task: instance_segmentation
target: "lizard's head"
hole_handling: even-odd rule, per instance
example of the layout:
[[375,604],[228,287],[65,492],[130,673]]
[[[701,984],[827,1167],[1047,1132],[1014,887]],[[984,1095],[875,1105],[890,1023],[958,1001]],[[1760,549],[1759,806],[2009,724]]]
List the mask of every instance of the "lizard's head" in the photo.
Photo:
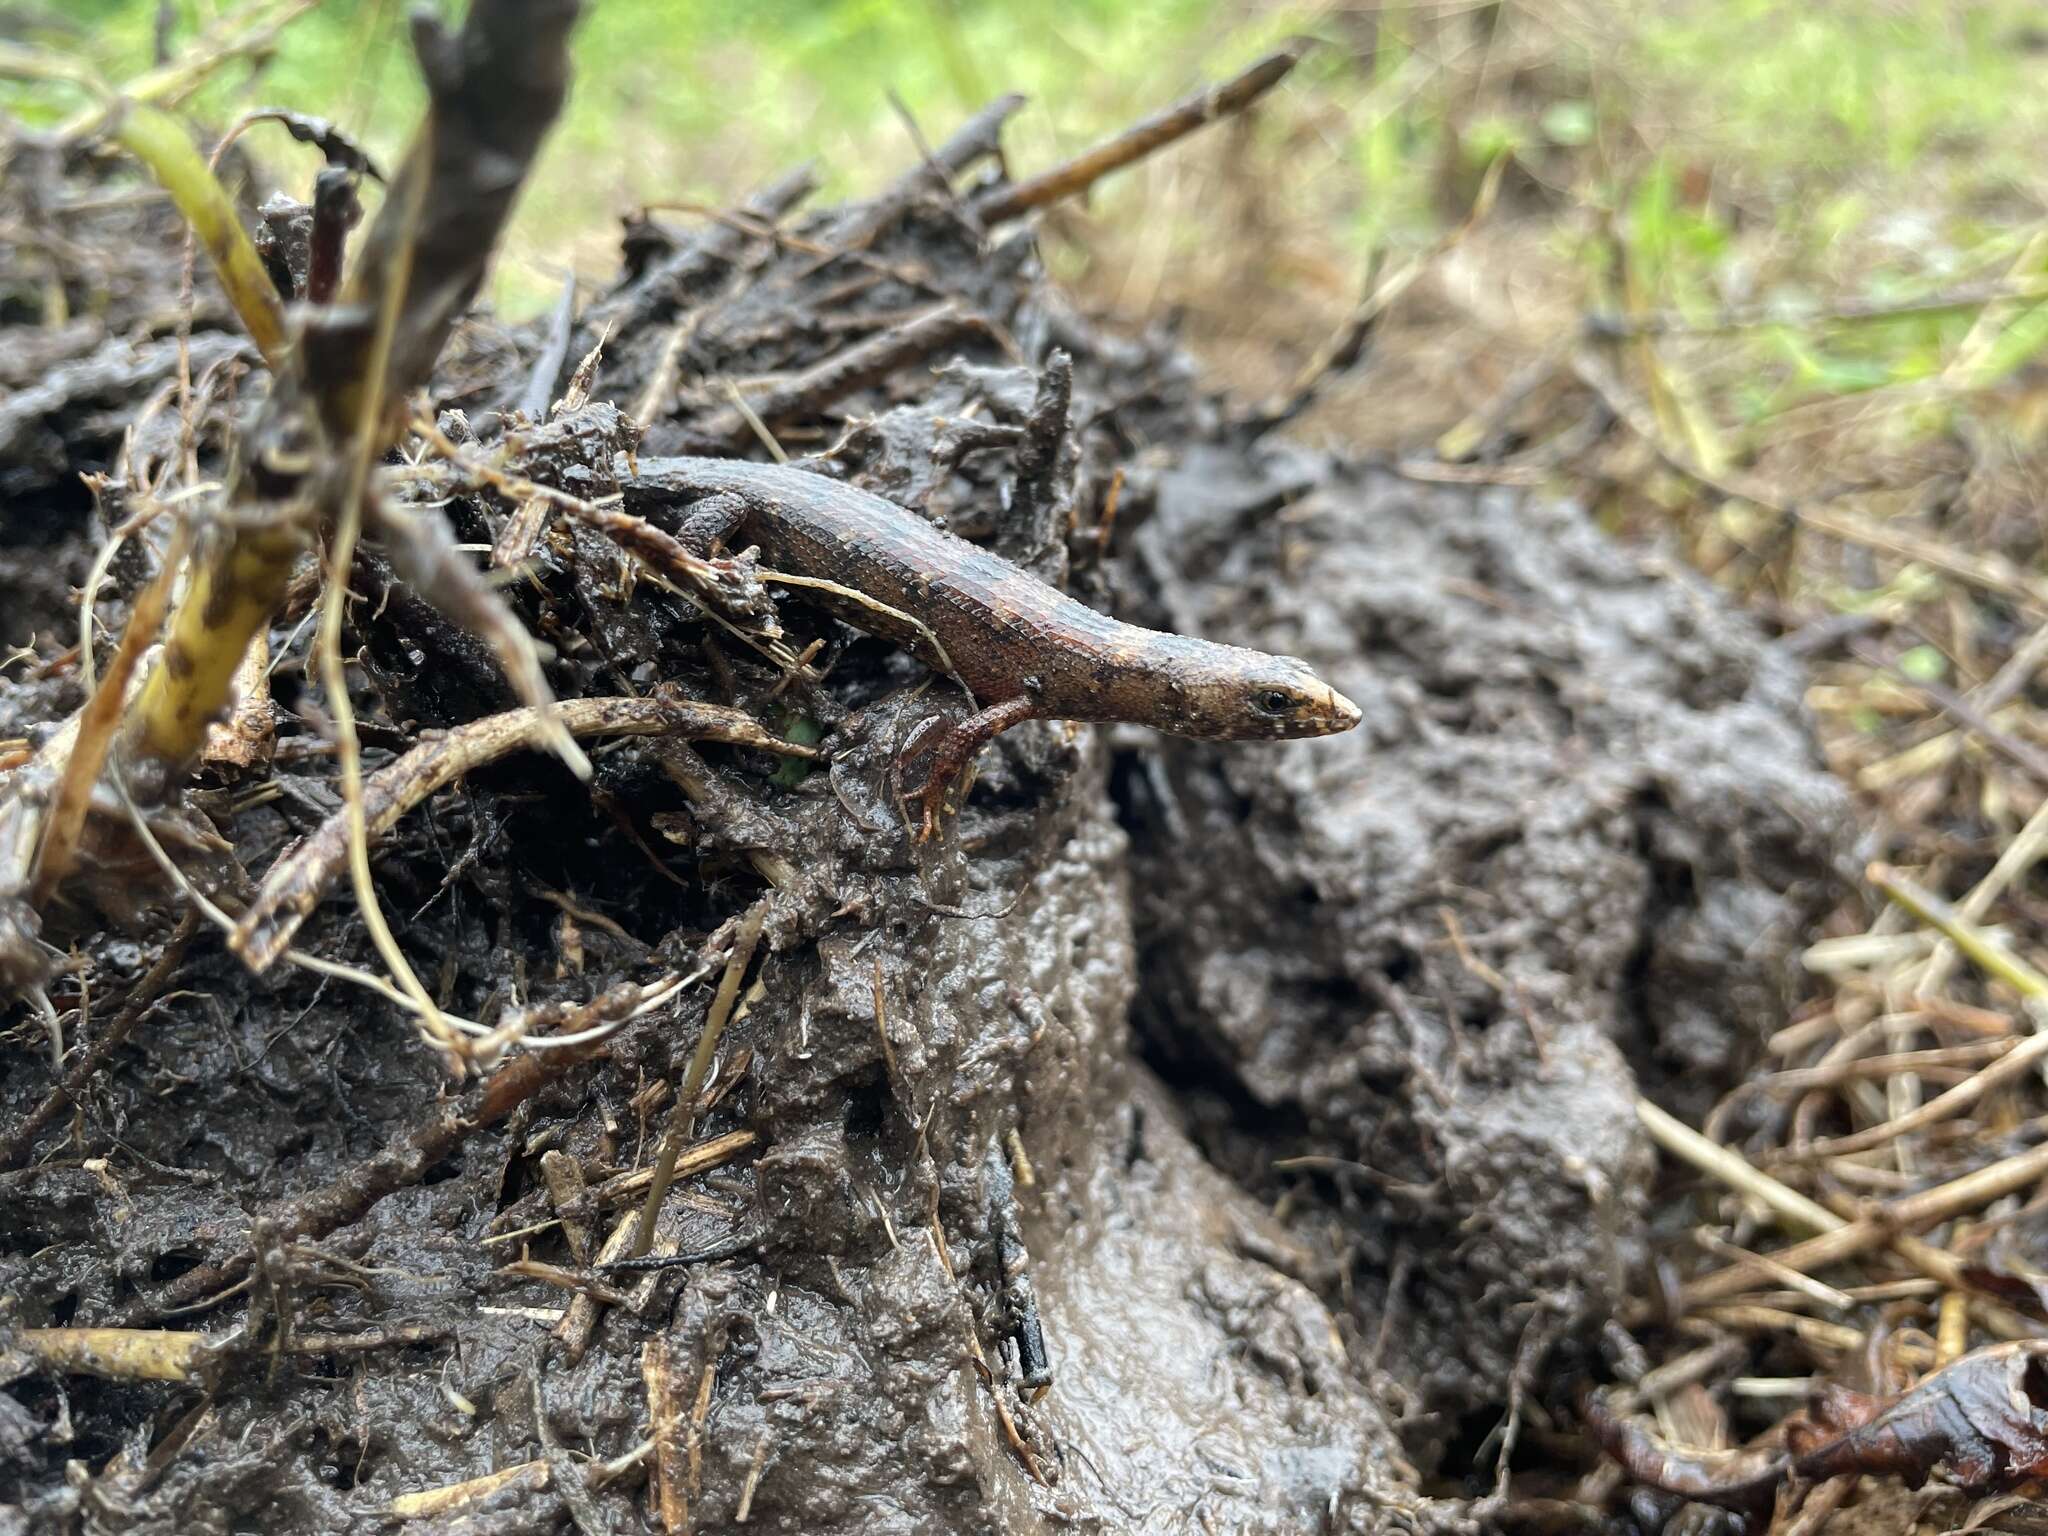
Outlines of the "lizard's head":
[[1177,701],[1188,723],[1169,727],[1182,733],[1216,739],[1285,739],[1331,735],[1350,730],[1359,723],[1361,712],[1354,703],[1320,679],[1304,661],[1236,647],[1216,647],[1223,665],[1204,668],[1202,681],[1183,685]]

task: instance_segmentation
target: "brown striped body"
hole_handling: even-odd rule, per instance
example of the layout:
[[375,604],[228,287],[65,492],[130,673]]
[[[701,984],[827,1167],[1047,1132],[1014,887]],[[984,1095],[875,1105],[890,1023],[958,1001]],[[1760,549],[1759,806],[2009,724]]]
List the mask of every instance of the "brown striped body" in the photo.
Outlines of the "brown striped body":
[[1213,739],[1267,739],[1332,734],[1355,726],[1359,711],[1296,659],[1141,628],[1098,613],[1010,562],[881,497],[799,468],[683,456],[642,461],[622,481],[630,511],[636,502],[719,499],[713,521],[729,547],[758,544],[765,567],[858,592],[880,608],[808,587],[802,595],[855,627],[902,645],[925,663],[958,676],[985,711],[1003,705],[1002,727],[1030,718],[1134,722],[1174,733]]

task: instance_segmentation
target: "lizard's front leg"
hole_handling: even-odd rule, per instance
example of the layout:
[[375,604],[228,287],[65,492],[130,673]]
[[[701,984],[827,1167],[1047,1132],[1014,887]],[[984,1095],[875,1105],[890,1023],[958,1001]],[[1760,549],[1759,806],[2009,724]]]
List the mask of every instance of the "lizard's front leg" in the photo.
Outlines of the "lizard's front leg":
[[929,840],[948,792],[970,766],[980,750],[1002,732],[1038,715],[1038,703],[1026,694],[988,706],[964,720],[947,727],[932,753],[932,764],[923,786],[905,795],[900,780],[903,758],[898,759],[891,776],[897,778],[898,799],[914,801],[922,808],[917,841]]
[[750,508],[745,500],[731,492],[716,492],[691,503],[678,528],[676,537],[688,552],[706,558],[720,549],[730,547],[730,539],[746,521]]

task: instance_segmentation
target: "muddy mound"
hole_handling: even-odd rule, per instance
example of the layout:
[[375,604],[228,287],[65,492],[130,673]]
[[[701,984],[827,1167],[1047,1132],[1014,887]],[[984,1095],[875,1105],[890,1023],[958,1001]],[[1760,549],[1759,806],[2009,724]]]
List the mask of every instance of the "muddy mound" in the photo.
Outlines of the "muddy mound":
[[[264,635],[273,661],[187,789],[150,808],[179,880],[108,832],[82,878],[39,907],[48,1010],[14,1009],[0,1059],[0,1502],[37,1531],[728,1529],[786,1532],[1368,1530],[1463,1523],[1547,1351],[1601,1317],[1639,1256],[1643,1179],[1631,1070],[1687,1092],[1733,1063],[1837,852],[1842,802],[1811,761],[1790,674],[1701,588],[1613,548],[1568,510],[1257,448],[1170,346],[1120,339],[1075,316],[1039,271],[1020,187],[992,174],[1001,102],[873,200],[801,216],[801,177],[704,230],[635,225],[613,289],[526,332],[467,326],[372,490],[381,522],[355,558],[341,633],[375,822],[374,892],[435,1006],[514,1054],[454,1077],[398,1005],[343,869],[343,779],[302,639],[325,573],[306,553]],[[678,553],[687,506],[638,475],[642,454],[747,455],[771,442],[805,468],[892,499],[1095,601],[1163,627],[1304,654],[1367,710],[1351,737],[1224,750],[1037,720],[1000,735],[937,837],[920,840],[897,791],[904,744],[971,701],[739,550],[715,562]],[[559,764],[487,645],[451,615],[449,553],[476,557],[523,630],[547,642],[546,681],[596,760],[587,784]],[[36,550],[84,551],[168,461],[139,443],[98,522],[66,496],[0,528],[0,605],[55,602]],[[17,788],[81,691],[67,630],[0,680]],[[170,516],[111,567],[98,614],[110,638],[148,588]],[[38,410],[36,463],[103,464],[103,420]],[[192,447],[201,471],[222,474],[237,414],[220,405]]]
[[1800,716],[1798,675],[1688,572],[1606,541],[1575,509],[1504,491],[1437,487],[1302,454],[1198,447],[1161,475],[1133,557],[1155,623],[1309,657],[1367,711],[1357,733],[1277,762],[1206,744],[1146,743],[1124,765],[1120,797],[1135,827],[1145,1051],[1205,1107],[1202,1141],[1257,1192],[1286,1199],[1304,1234],[1340,1225],[1355,1236],[1338,1251],[1359,1329],[1385,1338],[1384,1367],[1410,1398],[1414,1449],[1431,1459],[1464,1425],[1498,1418],[1499,1384],[1546,1339],[1604,1316],[1642,1256],[1636,1242],[1643,1190],[1630,1068],[1649,1092],[1696,1112],[1756,1054],[1755,1020],[1781,1018],[1793,949],[1833,901],[1828,868],[1851,834],[1846,794],[1824,770]]

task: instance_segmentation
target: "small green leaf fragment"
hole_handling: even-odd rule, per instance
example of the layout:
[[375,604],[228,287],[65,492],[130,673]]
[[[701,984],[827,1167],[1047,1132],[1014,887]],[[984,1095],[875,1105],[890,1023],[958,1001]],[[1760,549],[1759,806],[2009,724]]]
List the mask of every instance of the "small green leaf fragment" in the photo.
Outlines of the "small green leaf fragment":
[[1569,147],[1583,146],[1592,140],[1596,120],[1592,102],[1581,99],[1568,99],[1552,103],[1541,115],[1540,126],[1546,138],[1554,144]]
[[1914,647],[1904,653],[1897,663],[1899,671],[1915,682],[1931,683],[1942,681],[1948,670],[1947,659],[1938,648],[1930,644],[1923,644]]
[[[810,717],[792,712],[784,716],[778,727],[778,733],[787,741],[804,746],[814,746],[823,736],[822,726]],[[794,789],[803,783],[811,771],[812,763],[805,759],[790,757],[783,760],[770,780],[781,789]]]

